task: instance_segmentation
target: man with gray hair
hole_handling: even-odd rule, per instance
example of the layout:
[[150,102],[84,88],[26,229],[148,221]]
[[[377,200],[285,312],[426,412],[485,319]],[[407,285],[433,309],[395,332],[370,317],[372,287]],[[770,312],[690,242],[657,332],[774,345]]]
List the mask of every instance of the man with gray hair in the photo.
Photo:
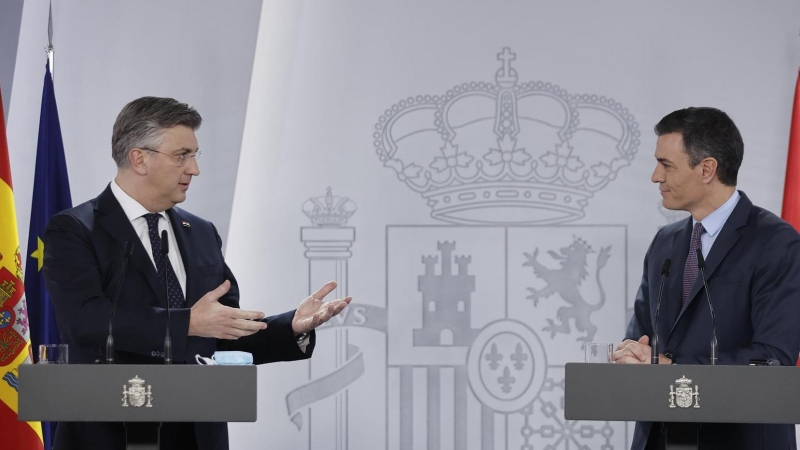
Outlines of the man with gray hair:
[[[117,175],[97,198],[53,216],[45,231],[44,275],[55,310],[62,342],[69,346],[70,363],[89,364],[113,360],[120,364],[162,364],[164,360],[164,338],[169,304],[173,362],[179,364],[195,364],[195,355],[210,356],[217,350],[240,350],[252,353],[255,364],[310,358],[315,344],[315,328],[337,314],[351,301],[350,297],[325,302],[321,300],[337,286],[332,281],[301,302],[296,310],[269,317],[260,312],[240,309],[238,285],[221,252],[221,240],[213,224],[175,206],[185,200],[191,182],[200,172],[197,160],[200,154],[195,132],[203,121],[195,109],[170,98],[144,97],[125,105],[113,126],[112,155],[118,167]],[[125,429],[122,423],[58,423],[55,450],[98,448],[125,449]],[[227,424],[168,423],[160,431],[161,449],[228,449]],[[107,332],[114,294],[120,288],[114,324],[115,354],[105,353]],[[129,269],[121,279],[125,249],[132,243]],[[167,257],[160,251],[162,232],[169,236]]]

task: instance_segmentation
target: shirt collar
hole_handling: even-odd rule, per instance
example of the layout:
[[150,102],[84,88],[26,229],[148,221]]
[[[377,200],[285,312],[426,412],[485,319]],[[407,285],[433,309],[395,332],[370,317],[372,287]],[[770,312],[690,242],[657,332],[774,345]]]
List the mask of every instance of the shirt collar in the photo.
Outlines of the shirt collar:
[[[115,179],[110,183],[111,191],[119,203],[130,222],[149,213],[151,213],[137,201],[125,192],[117,183]],[[168,220],[166,215],[162,212],[157,213]]]
[[[741,196],[736,189],[729,199],[722,205],[701,221],[703,228],[710,236],[714,237],[724,225],[740,200]],[[698,222],[692,218],[693,225]]]

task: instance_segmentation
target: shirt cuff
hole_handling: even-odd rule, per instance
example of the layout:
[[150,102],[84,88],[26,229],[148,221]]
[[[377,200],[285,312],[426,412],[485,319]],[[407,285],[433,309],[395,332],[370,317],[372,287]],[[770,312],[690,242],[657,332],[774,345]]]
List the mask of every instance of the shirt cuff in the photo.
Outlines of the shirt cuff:
[[310,341],[310,334],[306,332],[296,336],[296,341],[298,346],[303,353],[307,352],[306,351],[306,348]]

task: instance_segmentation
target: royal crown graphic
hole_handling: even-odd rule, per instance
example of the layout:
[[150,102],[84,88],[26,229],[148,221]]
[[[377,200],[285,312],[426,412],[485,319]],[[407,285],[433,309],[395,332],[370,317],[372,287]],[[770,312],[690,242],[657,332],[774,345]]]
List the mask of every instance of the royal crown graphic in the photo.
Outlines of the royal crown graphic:
[[473,82],[455,86],[443,95],[410,97],[392,106],[380,117],[373,134],[376,151],[384,165],[394,170],[400,180],[427,199],[434,218],[457,224],[544,224],[565,222],[582,218],[589,199],[617,177],[618,171],[630,164],[640,143],[638,125],[627,109],[613,99],[590,94],[574,95],[556,85],[539,81],[519,83],[517,72],[510,64],[517,56],[507,47],[498,55],[501,65],[495,76],[495,83]]
[[332,188],[328,187],[325,196],[309,198],[303,205],[303,211],[311,220],[314,226],[325,227],[342,227],[346,226],[349,219],[356,211],[357,207],[353,201],[346,197],[334,196],[332,193]]

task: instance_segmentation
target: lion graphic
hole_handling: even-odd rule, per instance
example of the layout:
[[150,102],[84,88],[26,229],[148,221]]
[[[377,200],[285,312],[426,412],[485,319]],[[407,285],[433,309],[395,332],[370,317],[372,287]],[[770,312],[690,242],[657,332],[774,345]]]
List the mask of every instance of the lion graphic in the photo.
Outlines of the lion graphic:
[[576,330],[587,333],[577,338],[578,341],[586,343],[592,341],[597,331],[597,327],[591,322],[590,315],[604,306],[606,297],[599,275],[610,257],[611,245],[600,249],[597,259],[596,278],[600,293],[600,301],[596,304],[588,304],[580,294],[579,287],[588,275],[587,267],[589,254],[595,253],[587,243],[578,237],[574,237],[574,242],[570,246],[559,249],[559,253],[552,251],[547,252],[552,258],[560,262],[561,267],[557,269],[552,269],[541,264],[538,260],[538,248],[532,253],[523,253],[528,260],[522,265],[532,267],[535,275],[547,282],[547,286],[542,289],[528,288],[531,293],[527,298],[533,300],[536,307],[540,299],[545,299],[557,293],[570,305],[558,309],[557,314],[559,324],[548,318],[549,325],[542,330],[551,332],[551,338],[558,333],[571,333],[569,320],[573,318]]

